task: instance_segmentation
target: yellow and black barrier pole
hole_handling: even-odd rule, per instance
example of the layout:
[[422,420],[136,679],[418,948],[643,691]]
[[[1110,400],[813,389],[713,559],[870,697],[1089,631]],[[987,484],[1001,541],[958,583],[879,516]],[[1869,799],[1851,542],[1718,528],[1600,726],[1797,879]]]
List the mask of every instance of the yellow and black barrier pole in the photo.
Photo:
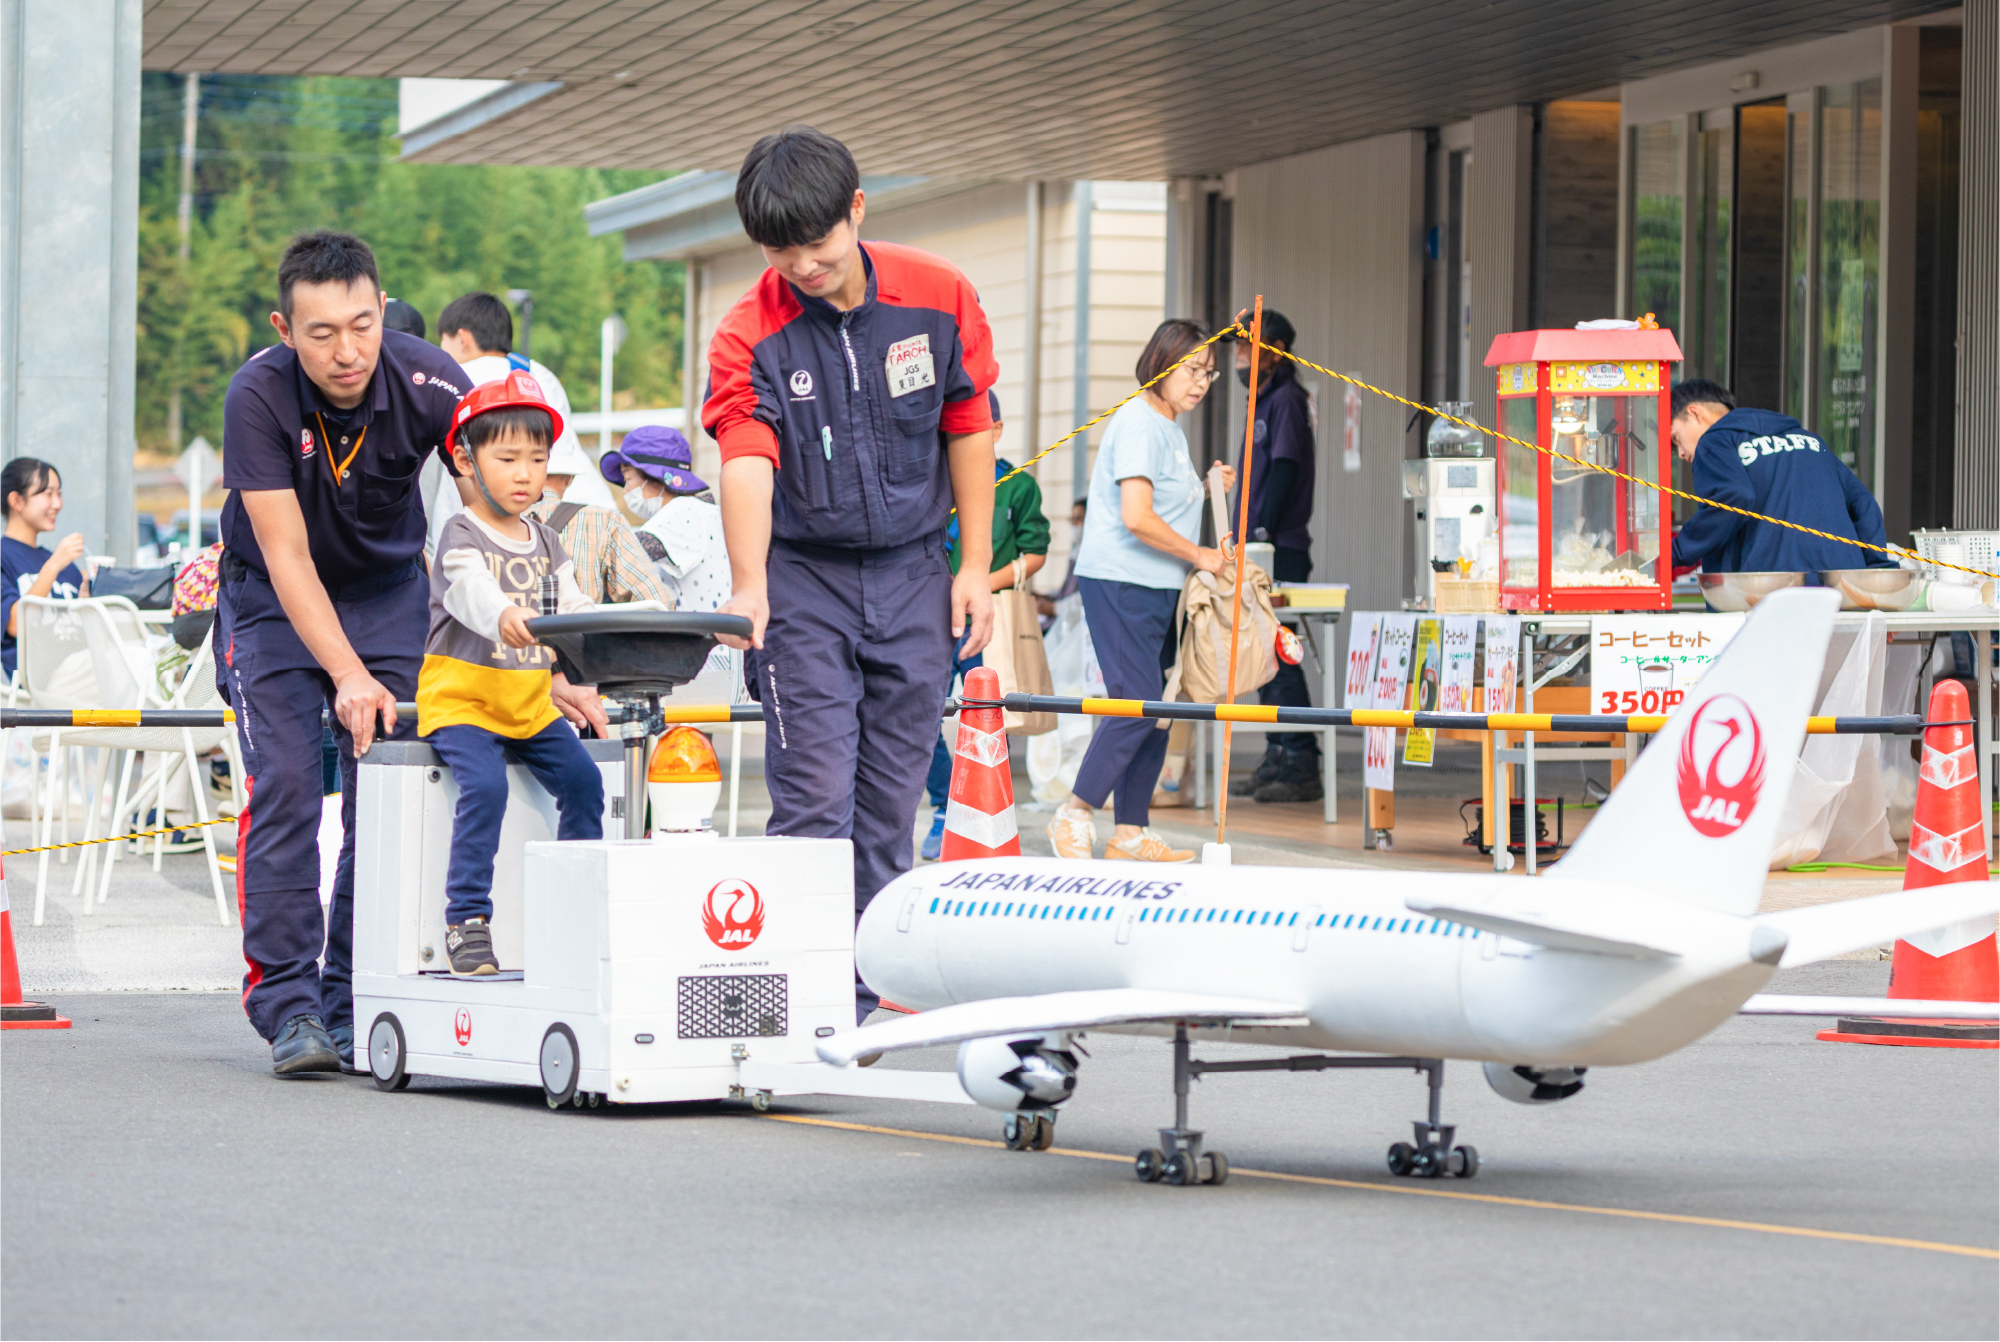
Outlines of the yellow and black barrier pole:
[[[1651,734],[1662,730],[1670,719],[1663,715],[1475,714],[1368,709],[1291,708],[1257,704],[1228,705],[1008,694],[998,704],[1009,711],[1080,714],[1098,716],[1257,723],[1315,727],[1373,727],[1450,729],[1497,732],[1506,731]],[[1872,717],[1811,717],[1806,721],[1809,734],[1867,734],[1918,735],[1929,725],[1920,715],[1913,714]]]
[[[61,710],[0,708],[0,731],[15,728],[66,730],[99,727],[138,728],[210,728],[235,724],[236,719],[233,710],[116,710],[94,709]],[[677,708],[663,704],[663,717],[668,724],[714,724],[763,721],[762,706],[753,703],[737,705],[694,705]],[[398,717],[414,720],[418,711],[414,703],[398,703]]]
[[[1225,705],[1096,698],[1067,698],[1016,693],[993,703],[970,701],[947,703],[947,716],[963,706],[1003,708],[1010,711],[1183,720],[1258,723],[1309,727],[1372,727],[1450,729],[1497,732],[1506,731],[1651,734],[1662,730],[1670,719],[1663,715],[1460,714],[1398,710],[1340,710],[1243,704]],[[84,710],[0,709],[0,728],[75,729],[94,727],[204,728],[234,724],[231,710]],[[1809,717],[1808,734],[1860,734],[1919,735],[1928,727],[1966,724],[1928,723],[1918,714],[1865,717]],[[763,721],[762,706],[753,704],[661,706],[665,723],[697,725]],[[414,704],[398,704],[398,713],[415,717]]]

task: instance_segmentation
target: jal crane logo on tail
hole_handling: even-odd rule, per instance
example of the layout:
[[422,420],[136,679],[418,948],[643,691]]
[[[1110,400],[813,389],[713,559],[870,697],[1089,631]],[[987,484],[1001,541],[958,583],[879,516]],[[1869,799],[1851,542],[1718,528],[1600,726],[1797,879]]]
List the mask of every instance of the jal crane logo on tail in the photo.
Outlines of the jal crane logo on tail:
[[473,1031],[472,1019],[468,1008],[459,1008],[455,1015],[453,1025],[456,1043],[462,1048],[469,1047]]
[[713,943],[724,950],[740,950],[749,947],[761,933],[765,920],[765,911],[761,896],[753,885],[740,879],[727,879],[714,885],[705,898],[702,911],[703,928]]
[[1689,822],[1700,834],[1722,838],[1736,832],[1753,814],[1765,777],[1765,750],[1760,726],[1748,705],[1736,695],[1720,694],[1703,703],[1695,712],[1684,737],[1678,760],[1678,797]]

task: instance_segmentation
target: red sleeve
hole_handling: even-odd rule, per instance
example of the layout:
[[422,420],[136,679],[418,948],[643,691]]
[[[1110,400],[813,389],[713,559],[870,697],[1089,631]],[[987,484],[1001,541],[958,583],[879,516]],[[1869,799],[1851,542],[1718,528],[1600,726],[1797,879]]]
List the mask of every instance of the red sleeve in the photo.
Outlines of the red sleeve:
[[989,392],[997,380],[998,372],[990,327],[973,285],[961,274],[955,274],[955,316],[959,340],[958,360],[974,389],[965,399],[947,400],[942,409],[939,424],[942,433],[958,435],[982,432],[992,427]]
[[777,466],[781,455],[775,427],[779,403],[771,388],[763,385],[755,361],[755,345],[789,319],[769,292],[770,272],[729,311],[718,328],[710,346],[710,391],[700,414],[704,428],[717,440],[724,463],[738,456],[762,456]]

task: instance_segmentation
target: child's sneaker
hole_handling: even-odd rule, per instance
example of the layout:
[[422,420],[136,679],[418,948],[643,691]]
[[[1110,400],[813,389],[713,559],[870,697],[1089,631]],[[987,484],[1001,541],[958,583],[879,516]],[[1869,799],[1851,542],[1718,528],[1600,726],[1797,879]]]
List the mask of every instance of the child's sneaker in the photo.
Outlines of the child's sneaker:
[[941,850],[946,824],[946,808],[940,807],[935,811],[932,826],[921,844],[920,855],[926,861],[937,861],[941,859]]
[[485,918],[468,918],[463,924],[448,926],[446,942],[450,972],[457,976],[493,975],[498,972],[498,963],[493,953],[490,927]]

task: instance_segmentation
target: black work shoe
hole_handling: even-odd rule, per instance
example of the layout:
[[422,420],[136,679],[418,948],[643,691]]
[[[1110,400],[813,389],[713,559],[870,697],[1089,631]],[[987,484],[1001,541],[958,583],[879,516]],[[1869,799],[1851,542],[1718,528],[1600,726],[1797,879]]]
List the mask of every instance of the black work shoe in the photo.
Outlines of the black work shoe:
[[1259,803],[1292,803],[1318,801],[1324,798],[1323,781],[1316,775],[1295,775],[1264,784],[1254,792],[1253,799]]
[[1249,797],[1254,795],[1258,789],[1276,780],[1279,775],[1283,759],[1282,753],[1269,750],[1254,771],[1246,778],[1233,781],[1229,789],[1229,796]]
[[350,1024],[333,1028],[327,1032],[337,1054],[342,1073],[352,1075],[359,1074],[361,1069],[355,1065],[353,1053],[354,1035],[354,1026]]
[[272,1046],[273,1070],[278,1076],[317,1072],[336,1072],[340,1070],[340,1058],[318,1015],[302,1014],[289,1018]]
[[499,967],[492,949],[491,931],[485,918],[468,918],[463,924],[448,926],[446,942],[450,972],[457,976],[479,976],[497,974]]

